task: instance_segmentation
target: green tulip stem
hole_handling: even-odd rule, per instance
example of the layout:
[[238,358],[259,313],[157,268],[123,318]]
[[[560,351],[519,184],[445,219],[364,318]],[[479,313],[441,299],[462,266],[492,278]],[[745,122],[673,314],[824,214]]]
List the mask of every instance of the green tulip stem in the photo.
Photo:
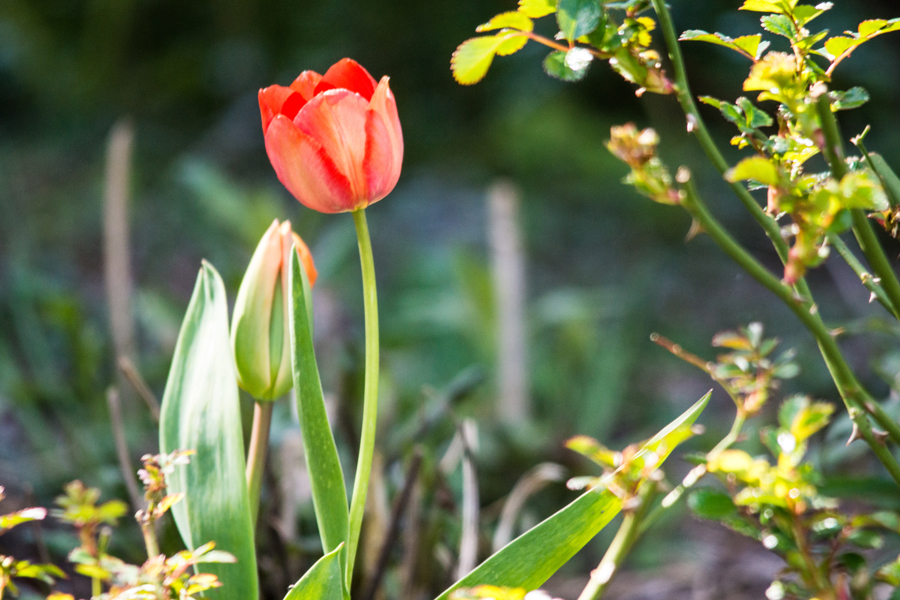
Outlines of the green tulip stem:
[[250,502],[251,520],[255,527],[257,519],[264,471],[274,404],[274,401],[257,401],[255,405],[251,436],[247,459],[246,474]]
[[377,419],[377,412],[379,368],[379,332],[376,281],[371,243],[364,208],[352,212],[357,233],[361,264],[364,300],[365,332],[365,368],[364,401],[359,454],[350,507],[350,522],[346,581],[349,590],[352,577],[354,563],[360,534],[373,458]]

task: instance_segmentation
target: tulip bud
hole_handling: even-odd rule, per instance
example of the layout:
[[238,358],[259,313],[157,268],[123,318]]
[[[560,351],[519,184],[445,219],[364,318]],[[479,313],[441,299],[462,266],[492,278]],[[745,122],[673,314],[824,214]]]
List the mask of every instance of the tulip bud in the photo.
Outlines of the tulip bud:
[[235,304],[231,333],[239,385],[258,400],[274,400],[287,392],[292,386],[290,339],[288,331],[288,307],[291,300],[288,282],[291,248],[296,246],[300,260],[306,271],[311,285],[315,282],[317,273],[309,250],[299,236],[292,232],[289,220],[279,224],[277,218],[263,236],[253,255],[240,287]]

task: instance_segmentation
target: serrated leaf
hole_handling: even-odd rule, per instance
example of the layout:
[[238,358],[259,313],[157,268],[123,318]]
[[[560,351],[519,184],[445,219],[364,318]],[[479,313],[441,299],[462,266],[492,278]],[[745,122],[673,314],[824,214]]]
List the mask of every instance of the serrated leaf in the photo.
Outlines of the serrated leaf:
[[795,33],[793,25],[788,16],[781,14],[776,15],[768,15],[761,18],[762,27],[769,32],[791,39],[795,38]]
[[858,27],[858,35],[862,38],[866,37],[884,28],[888,24],[887,20],[881,19],[873,19],[861,22]]
[[571,42],[582,36],[590,34],[598,27],[602,14],[601,8],[597,0],[558,0],[557,11],[557,22],[561,33],[566,40]]
[[757,107],[748,99],[744,97],[740,97],[737,101],[745,116],[747,125],[752,128],[767,127],[773,125],[774,121],[767,113]]
[[834,91],[829,93],[833,110],[847,110],[859,107],[868,102],[870,98],[868,92],[863,88],[858,86],[842,92]]
[[341,600],[345,597],[340,556],[343,546],[339,547],[324,556],[313,565],[289,591],[284,600]]
[[[533,590],[538,588],[554,573],[602,530],[621,509],[621,500],[607,490],[596,489],[584,493],[576,500],[555,514],[514,540],[440,595],[436,600],[448,600],[456,588],[465,588],[489,582],[493,585],[504,587],[520,587]],[[656,435],[635,457],[646,455],[652,447],[659,452],[655,464],[661,464],[674,448],[673,440],[683,438],[685,429],[689,429],[708,403],[709,393]]]
[[778,169],[774,164],[767,159],[760,156],[754,156],[742,160],[734,167],[725,173],[725,178],[732,183],[747,180],[751,180],[756,181],[765,185],[777,185],[779,181]]
[[758,54],[759,49],[762,37],[760,33],[753,35],[745,35],[734,39],[734,45],[738,48],[747,52],[750,56],[755,58]]
[[451,59],[451,68],[453,75],[457,82],[463,85],[472,85],[484,78],[502,41],[495,36],[485,36],[468,39],[458,46]]
[[694,491],[688,498],[688,505],[692,512],[701,518],[713,520],[719,520],[736,515],[737,510],[730,496],[720,491],[707,488],[702,488]]
[[[745,0],[744,4],[738,9],[757,12],[776,13],[780,14],[784,12],[782,5],[781,0]],[[790,7],[796,5],[797,0],[790,0]]]
[[527,43],[529,38],[523,35],[519,35],[514,33],[510,33],[505,35],[501,35],[501,43],[497,46],[496,54],[500,56],[508,56],[522,49]]
[[725,119],[733,123],[739,123],[743,120],[743,116],[737,107],[729,103],[707,96],[698,98],[703,102],[716,108],[721,112]]
[[479,25],[476,29],[477,32],[483,32],[507,28],[515,29],[521,31],[533,31],[533,23],[531,19],[523,13],[516,11],[509,11],[495,16],[486,23]]
[[539,18],[556,12],[556,4],[555,0],[519,0],[518,7],[518,11],[530,18]]
[[569,66],[566,59],[568,52],[554,51],[546,57],[543,63],[543,69],[547,74],[564,81],[571,82],[578,81],[582,79],[586,73],[588,65],[584,65],[584,67],[576,71]]
[[814,6],[810,5],[800,5],[795,8],[793,12],[793,16],[799,27],[803,27],[814,19],[833,7],[833,3],[827,2],[825,3],[821,3]]
[[160,427],[160,449],[164,453],[190,449],[196,451],[190,463],[179,467],[167,478],[170,494],[184,493],[184,500],[173,506],[172,511],[177,527],[188,549],[192,550],[204,542],[215,541],[218,547],[234,555],[239,561],[235,564],[213,564],[206,569],[222,581],[223,587],[211,595],[218,600],[244,600],[258,597],[258,587],[253,528],[245,479],[244,447],[237,381],[229,334],[228,305],[223,282],[211,264],[203,263],[178,339],[162,403]]
[[[291,355],[298,413],[317,522],[324,552],[330,553],[349,541],[349,514],[345,484],[338,454],[326,412],[323,393],[314,350],[310,316],[312,312],[310,286],[305,269],[301,268],[297,253],[293,252],[291,261],[289,283],[292,293],[292,300],[289,312]],[[346,565],[346,557],[340,560]]]
[[825,50],[834,57],[836,58],[849,49],[861,43],[860,41],[852,38],[841,36],[830,38],[824,44]]
[[747,56],[753,60],[756,56],[761,39],[761,35],[743,36],[736,40],[720,33],[711,33],[701,30],[687,30],[681,34],[679,39],[685,41],[699,41],[706,42],[726,47],[739,52]]

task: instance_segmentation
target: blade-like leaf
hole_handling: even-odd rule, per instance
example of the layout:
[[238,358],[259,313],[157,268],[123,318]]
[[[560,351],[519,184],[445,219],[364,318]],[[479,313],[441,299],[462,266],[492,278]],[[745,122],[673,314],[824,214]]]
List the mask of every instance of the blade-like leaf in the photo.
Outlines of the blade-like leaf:
[[343,581],[340,554],[343,549],[343,545],[339,545],[336,549],[319,559],[301,578],[289,591],[284,600],[343,600],[344,594]]
[[236,373],[230,344],[226,294],[221,278],[211,264],[203,263],[179,336],[163,399],[160,427],[160,448],[163,453],[189,449],[196,451],[190,463],[179,467],[168,479],[170,494],[184,493],[184,499],[171,508],[177,527],[187,547],[192,550],[209,541],[214,541],[217,547],[234,555],[238,559],[236,564],[210,564],[203,571],[215,574],[224,586],[210,594],[220,600],[245,600],[258,597],[257,572],[253,534],[245,476],[244,448]]
[[[311,323],[311,302],[309,282],[305,270],[300,267],[296,252],[292,252],[290,283],[292,294],[292,301],[290,309],[290,327],[293,373],[298,412],[320,538],[325,552],[329,554],[348,540],[349,516],[346,489],[337,451],[325,408],[324,399],[314,350]],[[346,565],[343,549],[341,562]]]
[[[454,590],[461,587],[472,587],[482,584],[530,589],[538,588],[612,520],[621,509],[621,500],[607,490],[592,490],[585,493],[566,507],[539,524],[503,548],[439,596],[436,600],[448,600]],[[687,411],[652,438],[635,458],[650,452],[657,452],[659,457],[654,457],[654,463],[659,465],[675,447],[675,440],[683,439],[685,430],[691,426],[708,403],[710,394],[708,393]]]

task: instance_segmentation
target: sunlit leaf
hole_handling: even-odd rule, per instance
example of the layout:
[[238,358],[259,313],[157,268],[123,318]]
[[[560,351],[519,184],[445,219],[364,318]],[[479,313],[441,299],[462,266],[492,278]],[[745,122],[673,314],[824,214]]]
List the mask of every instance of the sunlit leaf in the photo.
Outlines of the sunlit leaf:
[[735,39],[720,33],[711,33],[701,30],[687,30],[681,34],[679,40],[690,41],[701,41],[711,43],[729,48],[747,56],[753,60],[756,56],[761,40],[761,34],[742,37]]
[[723,492],[709,488],[702,488],[694,491],[688,498],[688,507],[699,517],[712,520],[720,520],[737,514],[737,510],[730,496]]
[[858,35],[861,37],[866,37],[884,28],[888,24],[887,20],[881,19],[873,19],[861,22],[858,27]]
[[864,88],[857,86],[845,91],[833,91],[828,93],[834,110],[846,110],[856,108],[864,104],[869,101],[870,97],[868,93]]
[[858,45],[861,41],[847,37],[839,36],[837,37],[829,38],[824,45],[825,50],[834,57],[838,57],[839,56],[848,49]]
[[510,55],[522,49],[528,41],[528,37],[514,33],[506,33],[508,34],[498,36],[503,41],[497,46],[496,54],[500,56],[505,56]]
[[518,11],[511,11],[497,15],[487,22],[475,28],[477,32],[483,32],[500,29],[509,28],[521,31],[533,31],[533,22],[529,17]]
[[493,35],[468,39],[458,46],[451,59],[451,67],[453,75],[457,82],[463,85],[472,85],[483,79],[487,72],[499,47],[504,40]]
[[[581,495],[578,499],[516,539],[488,559],[440,595],[436,600],[449,600],[451,593],[458,588],[473,587],[488,582],[492,585],[503,587],[519,587],[527,589],[537,589],[554,573],[605,527],[621,509],[621,500],[607,490],[591,490]],[[652,451],[660,453],[653,459],[659,465],[675,447],[674,439],[683,438],[685,430],[690,428],[707,404],[710,394],[707,394],[687,411],[661,431],[648,442],[635,458]]]
[[779,175],[777,167],[769,160],[760,156],[754,156],[742,160],[725,174],[725,178],[731,182],[750,180],[756,181],[765,185],[777,185],[779,181]]
[[519,5],[518,11],[530,18],[539,18],[556,12],[556,4],[555,0],[519,0],[518,7]]
[[775,13],[783,14],[785,6],[792,8],[796,5],[798,0],[745,0],[744,4],[738,9],[758,12]]
[[212,595],[219,600],[244,600],[258,597],[257,573],[254,540],[245,475],[244,445],[236,374],[229,335],[228,304],[222,279],[210,264],[203,263],[179,336],[162,403],[160,429],[160,447],[163,454],[185,449],[196,450],[189,464],[178,467],[168,479],[170,493],[184,493],[184,500],[172,506],[172,513],[185,545],[191,550],[206,542],[215,541],[219,548],[237,557],[237,564],[212,564],[205,569],[217,576],[225,585]]

